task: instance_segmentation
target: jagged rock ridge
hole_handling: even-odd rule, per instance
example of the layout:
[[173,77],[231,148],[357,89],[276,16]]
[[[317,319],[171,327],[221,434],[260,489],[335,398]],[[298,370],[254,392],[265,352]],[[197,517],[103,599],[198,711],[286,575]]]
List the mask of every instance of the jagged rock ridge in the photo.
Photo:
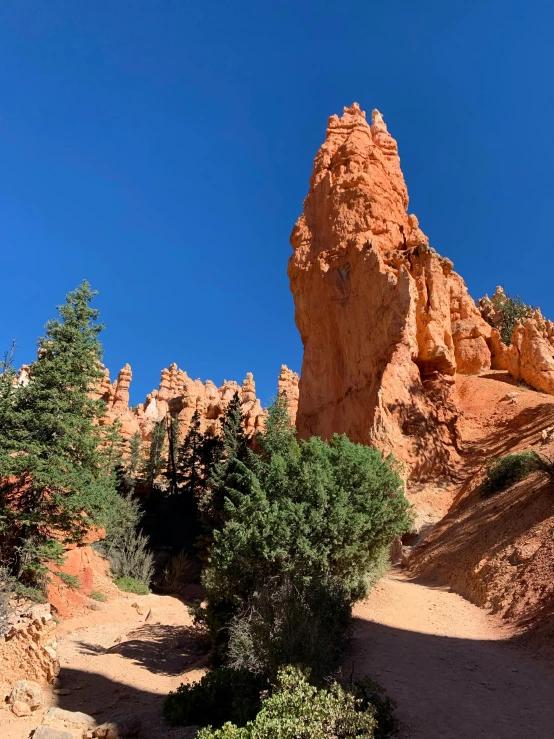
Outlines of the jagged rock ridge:
[[[149,440],[155,424],[165,419],[168,414],[178,419],[180,437],[184,436],[188,430],[195,411],[199,411],[202,431],[217,432],[219,420],[235,393],[239,393],[247,432],[253,432],[263,427],[265,412],[258,398],[252,373],[247,373],[241,387],[236,382],[225,380],[219,389],[210,379],[203,383],[200,379],[193,380],[175,364],[162,371],[159,387],[146,396],[145,402],[132,409],[129,404],[129,389],[132,378],[131,366],[127,364],[119,373],[117,378],[112,384],[107,368],[99,390],[99,395],[106,403],[107,409],[103,424],[112,424],[116,419],[120,420],[123,437],[128,438],[139,432],[143,440]],[[278,393],[286,398],[292,423],[294,423],[298,401],[298,375],[283,365],[278,378]]]

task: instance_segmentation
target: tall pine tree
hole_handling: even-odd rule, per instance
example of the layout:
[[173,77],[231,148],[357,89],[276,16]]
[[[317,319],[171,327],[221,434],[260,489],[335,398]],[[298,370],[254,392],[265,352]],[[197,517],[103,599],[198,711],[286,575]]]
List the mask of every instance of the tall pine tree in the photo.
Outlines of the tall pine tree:
[[149,454],[144,466],[144,477],[152,489],[155,486],[156,480],[163,472],[167,464],[167,460],[165,454],[165,449],[166,429],[164,421],[160,421],[154,425],[150,444]]
[[209,547],[213,537],[213,531],[222,527],[225,520],[225,501],[230,478],[236,472],[237,462],[245,461],[249,450],[249,440],[244,430],[244,417],[242,413],[240,397],[236,391],[227,408],[221,424],[220,444],[214,451],[212,464],[202,496],[199,502],[205,533],[202,548],[205,552]]
[[104,522],[117,504],[115,477],[103,458],[101,431],[95,421],[104,414],[105,404],[94,397],[94,389],[102,377],[100,363],[102,348],[98,337],[103,327],[98,322],[98,311],[89,306],[95,294],[86,280],[77,289],[67,295],[65,304],[58,307],[59,317],[48,321],[45,334],[38,342],[38,358],[30,367],[30,381],[26,387],[18,387],[10,395],[10,404],[5,416],[0,442],[0,507],[2,519],[0,543],[2,557],[18,577],[31,581],[39,579],[42,572],[41,559],[59,554],[61,541],[78,541],[92,525]]

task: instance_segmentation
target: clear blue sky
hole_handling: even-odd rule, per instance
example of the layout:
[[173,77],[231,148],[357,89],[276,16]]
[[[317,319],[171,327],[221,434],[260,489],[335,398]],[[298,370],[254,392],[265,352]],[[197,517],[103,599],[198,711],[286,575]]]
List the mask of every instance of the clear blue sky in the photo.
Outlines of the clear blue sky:
[[253,370],[262,402],[273,395],[281,362],[299,371],[302,355],[286,273],[290,232],[301,211],[314,156],[324,137],[327,118],[355,100],[365,109],[379,108],[399,143],[411,204],[434,248],[454,261],[475,299],[501,284],[554,318],[552,219],[554,196],[554,5],[547,0],[453,1],[290,0],[270,2],[159,0],[32,0],[4,0],[0,5],[0,291],[1,301],[0,348],[16,337],[19,347],[18,364],[34,358],[36,338],[66,292],[86,277],[100,293],[96,301],[105,322],[105,360],[113,375],[128,361],[133,368],[132,400],[137,403],[158,383],[160,370],[175,361],[193,377],[240,380]]

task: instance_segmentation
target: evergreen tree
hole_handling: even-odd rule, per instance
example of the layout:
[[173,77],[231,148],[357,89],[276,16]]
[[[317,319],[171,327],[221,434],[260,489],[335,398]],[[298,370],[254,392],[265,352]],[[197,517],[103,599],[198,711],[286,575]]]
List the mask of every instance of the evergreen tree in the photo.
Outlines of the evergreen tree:
[[211,539],[213,531],[222,527],[225,520],[225,501],[230,478],[236,471],[237,463],[246,459],[249,451],[249,440],[244,430],[244,422],[239,395],[236,391],[228,406],[222,421],[220,443],[211,450],[213,457],[212,464],[205,488],[199,501],[199,505],[206,534],[205,547]]
[[[5,415],[0,444],[0,508],[4,524],[0,533],[1,555],[18,577],[31,581],[40,579],[42,572],[41,559],[59,554],[61,540],[78,541],[91,525],[103,523],[117,505],[114,474],[103,458],[101,432],[96,420],[105,412],[105,404],[91,393],[103,376],[100,365],[102,350],[98,336],[104,326],[97,323],[98,311],[89,306],[95,293],[85,280],[77,289],[67,295],[65,304],[58,307],[59,317],[48,321],[45,334],[38,342],[38,359],[31,365],[29,384],[9,392],[10,406]],[[5,403],[5,387],[1,397]]]
[[169,495],[175,495],[178,491],[178,462],[177,464],[179,428],[178,416],[173,416],[168,414],[166,418],[166,426],[168,442],[168,458],[166,476],[169,482]]
[[127,464],[127,471],[130,476],[134,478],[138,475],[142,459],[143,449],[143,444],[141,434],[138,430],[131,438],[129,444],[129,454]]
[[13,410],[14,396],[16,392],[15,382],[16,376],[13,365],[13,361],[15,350],[15,341],[8,352],[6,351],[2,360],[0,360],[0,450],[8,442],[5,438],[3,443],[1,438],[7,434]]
[[204,489],[206,478],[206,471],[204,455],[204,449],[206,442],[205,436],[200,432],[200,414],[197,409],[192,416],[189,430],[179,449],[177,463],[179,492],[183,495],[197,500],[201,498]]
[[121,466],[120,475],[120,483],[118,487],[119,491],[125,495],[132,496],[135,491],[140,478],[140,474],[143,464],[143,444],[141,435],[138,430],[129,440],[127,452]]
[[121,432],[122,425],[120,420],[116,419],[113,424],[103,427],[103,462],[106,472],[110,474],[117,470],[123,470],[123,456],[125,444]]
[[164,422],[160,421],[155,424],[152,433],[148,458],[145,463],[144,470],[144,477],[151,487],[154,487],[156,479],[161,475],[167,462],[165,456],[165,444],[166,430]]
[[295,445],[296,433],[296,428],[292,425],[288,409],[288,403],[284,395],[278,395],[268,409],[264,431],[256,433],[256,438],[257,446],[263,459],[266,461],[276,454],[286,455],[292,446]]

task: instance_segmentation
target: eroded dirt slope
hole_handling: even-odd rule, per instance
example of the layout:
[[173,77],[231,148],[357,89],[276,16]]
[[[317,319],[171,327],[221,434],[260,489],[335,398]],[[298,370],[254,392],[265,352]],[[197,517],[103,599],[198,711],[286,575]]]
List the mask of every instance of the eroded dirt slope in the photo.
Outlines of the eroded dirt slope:
[[492,372],[484,376],[458,377],[460,402],[463,411],[464,451],[455,498],[448,513],[415,551],[410,567],[411,573],[432,582],[451,586],[454,591],[525,629],[545,635],[554,613],[554,486],[547,473],[537,472],[504,491],[487,498],[481,497],[479,488],[488,458],[497,458],[515,451],[532,450],[553,459],[554,398],[518,385],[506,373]]

